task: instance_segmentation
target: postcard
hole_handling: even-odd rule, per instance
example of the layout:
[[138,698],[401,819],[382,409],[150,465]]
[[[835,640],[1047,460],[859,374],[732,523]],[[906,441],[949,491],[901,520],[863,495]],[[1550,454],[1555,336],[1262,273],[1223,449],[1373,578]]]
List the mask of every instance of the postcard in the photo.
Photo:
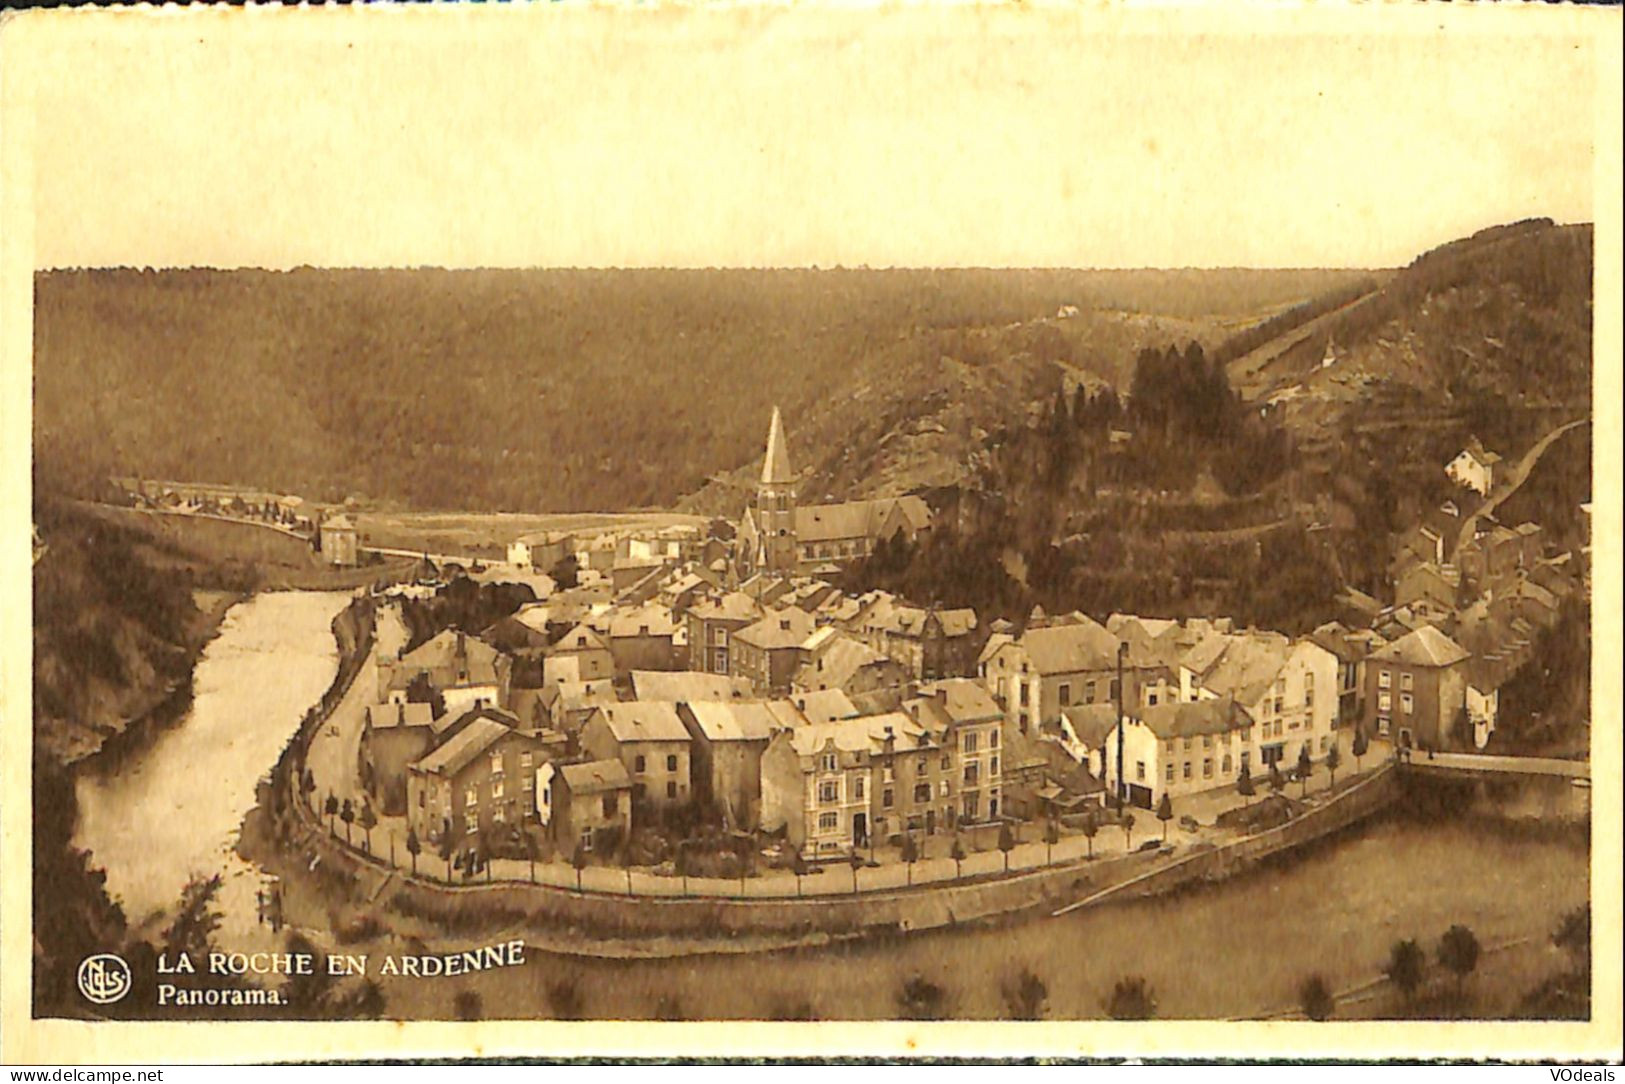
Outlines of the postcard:
[[1620,11],[1560,7],[1124,4],[82,9],[7,15],[3,23],[5,514],[3,1006],[7,1061],[41,1063],[579,1055],[1618,1059],[1620,1055]]

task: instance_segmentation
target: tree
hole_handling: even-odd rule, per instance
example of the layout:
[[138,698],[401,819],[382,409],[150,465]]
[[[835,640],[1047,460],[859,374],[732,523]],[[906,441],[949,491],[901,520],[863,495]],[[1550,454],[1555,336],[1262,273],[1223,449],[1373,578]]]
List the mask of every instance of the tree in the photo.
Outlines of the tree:
[[1318,973],[1306,979],[1300,987],[1300,1006],[1305,1016],[1312,1021],[1323,1021],[1329,1019],[1335,1010],[1335,999],[1325,979]]
[[350,829],[356,818],[356,812],[351,799],[345,798],[339,811],[339,818],[346,826],[346,840],[347,846],[351,841]]
[[194,876],[184,887],[176,917],[162,935],[164,951],[172,956],[184,954],[195,960],[202,960],[212,948],[212,935],[219,925],[222,915],[214,906],[215,899],[223,883],[223,877],[218,873],[208,878]]
[[858,890],[858,880],[857,875],[858,871],[864,864],[864,860],[861,854],[854,848],[851,852],[848,860],[852,870],[852,875],[853,893],[856,894]]
[[1167,842],[1168,825],[1174,816],[1170,794],[1165,790],[1157,807],[1156,816],[1162,823],[1163,829],[1163,843]]
[[582,873],[587,864],[587,852],[584,844],[578,843],[572,852],[571,864],[576,873],[578,893],[582,891]]
[[1271,762],[1268,779],[1269,785],[1273,793],[1279,794],[1284,790],[1285,784],[1285,779],[1279,767],[1279,762]]
[[1480,953],[1480,944],[1470,929],[1460,924],[1455,924],[1448,929],[1441,939],[1437,952],[1438,962],[1455,976],[1458,994],[1465,980],[1475,969]]
[[412,873],[415,877],[417,871],[417,860],[422,848],[421,842],[415,831],[415,828],[410,827],[404,844],[411,858],[411,865]]
[[1407,939],[1395,943],[1391,949],[1389,961],[1385,969],[1385,974],[1409,1001],[1423,981],[1426,961],[1424,953],[1416,941]]
[[1237,781],[1237,791],[1246,800],[1243,805],[1250,805],[1250,799],[1257,792],[1252,779],[1248,760],[1243,759],[1240,767],[1240,771]]
[[1577,972],[1589,973],[1591,964],[1591,918],[1589,904],[1570,911],[1565,914],[1552,938],[1553,944],[1569,954]]
[[1352,744],[1352,752],[1356,760],[1356,771],[1360,771],[1360,760],[1367,752],[1369,748],[1369,741],[1363,728],[1356,728]]
[[1120,822],[1125,835],[1125,848],[1130,847],[1132,842],[1132,831],[1135,824],[1135,819],[1132,813],[1124,812]]
[[1082,827],[1082,831],[1086,839],[1088,859],[1093,860],[1093,841],[1099,829],[1099,822],[1092,811],[1085,817]]
[[796,892],[798,899],[802,894],[802,879],[807,870],[807,864],[799,848],[792,848],[790,858],[790,868],[795,878],[796,884]]
[[1307,738],[1300,747],[1300,751],[1296,767],[1296,774],[1302,785],[1302,796],[1307,797],[1307,782],[1312,770],[1312,763]]
[[919,857],[919,848],[911,834],[905,832],[901,845],[901,860],[906,864],[907,884],[912,885],[912,866]]
[[1053,818],[1048,818],[1046,824],[1043,839],[1046,845],[1046,866],[1053,863],[1053,847],[1060,839],[1059,827]]
[[1341,764],[1342,759],[1338,743],[1334,740],[1324,759],[1330,775],[1330,789],[1335,790],[1335,772]]
[[365,846],[367,853],[371,854],[370,843],[370,831],[378,825],[378,818],[369,802],[364,802],[361,809],[357,822],[365,834]]
[[330,791],[326,797],[323,806],[323,810],[329,821],[330,834],[334,834],[334,818],[338,813],[340,809],[338,800]]
[[308,767],[302,772],[299,782],[299,794],[308,807],[310,800],[310,796],[316,788],[316,782],[312,771]]
[[900,1018],[912,1020],[934,1020],[943,1018],[946,998],[946,990],[918,974],[905,981],[897,997]]
[[453,856],[455,852],[455,846],[450,829],[449,821],[443,819],[442,830],[438,850],[439,854],[446,864],[446,881],[451,882]]
[[1018,843],[1009,822],[1002,822],[1000,828],[998,843],[998,848],[1003,854],[1005,873],[1009,871],[1010,854]]
[[956,871],[955,877],[957,881],[961,876],[962,863],[966,856],[966,853],[962,842],[957,833],[953,839],[950,857],[955,861]]
[[685,897],[688,893],[688,881],[690,862],[688,845],[686,840],[678,844],[674,858],[674,869],[681,879],[682,892]]
[[1029,968],[1023,967],[1017,975],[1005,984],[1002,990],[1009,1017],[1016,1020],[1038,1020],[1045,1015],[1048,990],[1045,983]]
[[1144,977],[1132,976],[1117,980],[1112,994],[1105,1007],[1109,1016],[1116,1020],[1143,1020],[1152,1018],[1156,1012],[1156,1000]]

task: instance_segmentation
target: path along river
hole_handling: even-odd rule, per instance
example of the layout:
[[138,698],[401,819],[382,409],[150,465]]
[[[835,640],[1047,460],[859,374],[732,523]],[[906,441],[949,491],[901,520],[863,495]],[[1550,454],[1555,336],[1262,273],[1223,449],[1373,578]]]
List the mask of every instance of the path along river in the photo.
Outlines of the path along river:
[[108,893],[120,901],[132,926],[163,925],[192,876],[221,873],[224,881],[218,904],[224,915],[217,942],[235,948],[257,942],[263,935],[257,919],[258,872],[233,852],[242,818],[255,803],[256,782],[270,769],[307,709],[321,697],[337,670],[337,651],[330,624],[350,599],[346,593],[282,592],[258,595],[232,608],[195,667],[193,704],[184,718],[110,771],[82,773],[77,784],[78,819],[74,845],[92,851],[92,864],[106,868]]
[[[1587,898],[1588,866],[1584,834],[1510,832],[1468,817],[1421,824],[1395,814],[1316,847],[1298,861],[1283,862],[1214,888],[1047,919],[773,955],[634,961],[563,959],[532,953],[530,965],[462,980],[385,983],[391,1014],[446,1018],[458,989],[478,990],[489,1015],[546,1017],[550,986],[574,978],[590,1014],[653,1016],[679,1005],[686,1014],[736,1018],[810,1010],[824,1017],[871,1018],[891,1016],[902,979],[918,973],[945,987],[954,1013],[970,1016],[1002,1015],[1001,986],[1025,966],[1045,979],[1052,1017],[1097,1017],[1114,980],[1130,973],[1149,978],[1167,1016],[1251,1015],[1292,1003],[1303,975],[1320,970],[1339,988],[1370,976],[1394,939],[1414,936],[1430,948],[1452,922],[1468,923],[1486,943],[1530,938],[1515,992],[1555,965],[1545,939],[1559,915]],[[254,802],[255,785],[337,670],[330,621],[348,600],[345,595],[292,592],[259,596],[232,609],[198,666],[190,714],[115,771],[80,779],[78,845],[90,849],[133,923],[173,908],[190,876],[218,872],[225,874],[219,945],[259,947],[268,934],[255,920],[256,871],[231,852],[242,817]]]

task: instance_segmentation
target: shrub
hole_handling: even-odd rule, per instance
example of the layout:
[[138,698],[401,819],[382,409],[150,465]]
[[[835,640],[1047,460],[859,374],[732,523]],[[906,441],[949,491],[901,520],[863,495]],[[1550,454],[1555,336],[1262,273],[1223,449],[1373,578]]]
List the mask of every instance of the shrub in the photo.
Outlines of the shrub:
[[1329,1019],[1335,1010],[1335,999],[1325,979],[1321,975],[1317,974],[1306,979],[1300,988],[1300,1004],[1305,1015],[1309,1020],[1322,1021]]
[[911,1020],[933,1020],[942,1019],[945,1013],[947,997],[945,989],[920,975],[915,975],[904,983],[898,994],[897,1000],[901,1018]]
[[1157,1005],[1154,995],[1146,980],[1138,975],[1118,980],[1106,1005],[1106,1011],[1113,1020],[1146,1020],[1155,1016]]

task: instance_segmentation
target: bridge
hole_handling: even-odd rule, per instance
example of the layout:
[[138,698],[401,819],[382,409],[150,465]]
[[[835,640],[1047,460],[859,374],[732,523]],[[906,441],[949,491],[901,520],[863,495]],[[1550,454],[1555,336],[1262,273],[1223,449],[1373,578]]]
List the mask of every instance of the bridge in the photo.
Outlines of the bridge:
[[1404,770],[1421,774],[1461,776],[1540,776],[1589,781],[1592,776],[1589,761],[1552,758],[1441,752],[1429,754],[1413,750],[1408,757],[1402,757],[1400,764]]

